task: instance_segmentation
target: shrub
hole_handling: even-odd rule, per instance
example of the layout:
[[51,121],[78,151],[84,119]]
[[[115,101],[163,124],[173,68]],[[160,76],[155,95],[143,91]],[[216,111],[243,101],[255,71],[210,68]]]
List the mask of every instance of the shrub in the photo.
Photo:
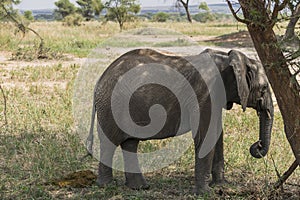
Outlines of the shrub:
[[169,14],[163,12],[160,12],[156,13],[154,16],[153,14],[152,21],[157,22],[166,22],[169,18]]
[[80,26],[82,21],[83,21],[83,19],[82,15],[75,13],[77,14],[72,14],[65,17],[64,20],[64,24],[68,26]]
[[34,21],[34,18],[32,14],[32,11],[28,10],[24,12],[24,16],[27,20],[32,21]]
[[203,12],[193,15],[193,17],[192,17],[195,21],[204,23],[215,20],[215,16],[209,12],[207,12],[201,13]]

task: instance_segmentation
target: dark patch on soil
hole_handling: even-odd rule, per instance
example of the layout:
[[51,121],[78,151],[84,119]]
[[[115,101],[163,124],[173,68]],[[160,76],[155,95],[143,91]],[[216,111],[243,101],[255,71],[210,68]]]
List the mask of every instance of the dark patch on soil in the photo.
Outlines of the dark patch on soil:
[[233,33],[223,35],[210,40],[206,40],[206,42],[211,42],[218,46],[220,46],[228,48],[247,47],[254,47],[252,40],[248,31],[241,31]]

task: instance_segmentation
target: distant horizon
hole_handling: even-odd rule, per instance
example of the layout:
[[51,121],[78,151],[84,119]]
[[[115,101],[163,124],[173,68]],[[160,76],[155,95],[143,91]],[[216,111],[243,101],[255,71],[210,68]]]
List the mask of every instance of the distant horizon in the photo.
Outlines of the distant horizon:
[[[38,0],[22,0],[20,4],[16,6],[17,9],[24,10],[37,10],[50,9],[54,9],[55,7],[54,1],[55,2],[58,0],[42,0],[44,1]],[[146,8],[154,7],[152,8],[166,6],[171,6],[175,5],[176,0],[156,0],[156,2],[153,2],[154,0],[151,2],[148,0],[141,0],[139,1],[142,7],[148,7]],[[225,4],[227,3],[223,0],[193,0],[189,2],[191,6],[198,5],[202,2],[204,1],[208,4]],[[74,3],[76,6],[76,0],[70,0],[70,2]]]

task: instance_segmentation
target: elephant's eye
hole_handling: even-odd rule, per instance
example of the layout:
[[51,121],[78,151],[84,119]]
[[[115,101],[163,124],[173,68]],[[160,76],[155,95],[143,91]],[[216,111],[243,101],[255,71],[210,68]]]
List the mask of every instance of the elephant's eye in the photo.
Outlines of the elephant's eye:
[[264,85],[263,85],[261,89],[261,93],[263,94],[267,91],[268,87],[268,85],[266,84]]
[[262,91],[266,91],[268,87],[268,85],[267,84],[263,85],[262,90]]

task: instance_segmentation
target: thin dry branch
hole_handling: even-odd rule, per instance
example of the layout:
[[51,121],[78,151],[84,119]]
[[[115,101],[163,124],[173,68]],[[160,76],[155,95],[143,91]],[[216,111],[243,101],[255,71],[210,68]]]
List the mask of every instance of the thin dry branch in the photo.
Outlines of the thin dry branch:
[[31,28],[26,26],[22,23],[17,20],[14,16],[12,16],[5,6],[2,4],[0,4],[2,9],[4,10],[7,15],[7,17],[8,17],[15,23],[18,28],[23,34],[24,36],[26,32],[26,30],[28,30],[32,32],[39,38],[41,42],[40,43],[40,47],[38,48],[43,48],[44,43],[44,39],[34,30]]
[[296,75],[300,74],[300,69],[294,73],[293,76],[298,76]]
[[37,54],[37,58],[43,58],[45,57],[44,52],[45,49],[44,44],[44,40],[38,32],[37,32],[33,29],[27,26],[26,26],[11,14],[7,8],[2,4],[0,4],[1,8],[3,9],[6,14],[7,17],[14,23],[15,23],[15,26],[23,33],[23,37],[25,36],[26,32],[26,31],[30,31],[36,35],[40,40],[40,42],[37,50],[38,50]]
[[290,62],[298,58],[299,58],[300,54],[300,49],[296,50],[298,51],[293,52],[286,56],[287,61]]
[[275,183],[274,188],[275,189],[277,189],[281,187],[282,185],[290,176],[296,169],[299,165],[297,160],[295,160],[291,166],[289,168],[283,175],[283,176],[279,178],[279,180]]
[[240,22],[245,24],[249,24],[251,22],[245,19],[243,19],[238,16],[237,15],[237,14],[239,10],[237,11],[235,11],[232,4],[230,0],[226,0],[230,10],[232,13],[235,19]]
[[278,7],[278,11],[280,11],[284,9],[289,2],[289,0],[284,0]]
[[1,128],[8,124],[7,115],[7,99],[3,89],[0,83],[0,89],[2,94],[4,105],[3,113],[4,119],[4,124],[0,126],[0,128]]
[[275,1],[275,3],[271,18],[271,23],[270,27],[274,27],[275,23],[276,24],[279,12],[285,8],[289,1],[290,0],[285,0],[280,4],[279,5],[279,1]]

